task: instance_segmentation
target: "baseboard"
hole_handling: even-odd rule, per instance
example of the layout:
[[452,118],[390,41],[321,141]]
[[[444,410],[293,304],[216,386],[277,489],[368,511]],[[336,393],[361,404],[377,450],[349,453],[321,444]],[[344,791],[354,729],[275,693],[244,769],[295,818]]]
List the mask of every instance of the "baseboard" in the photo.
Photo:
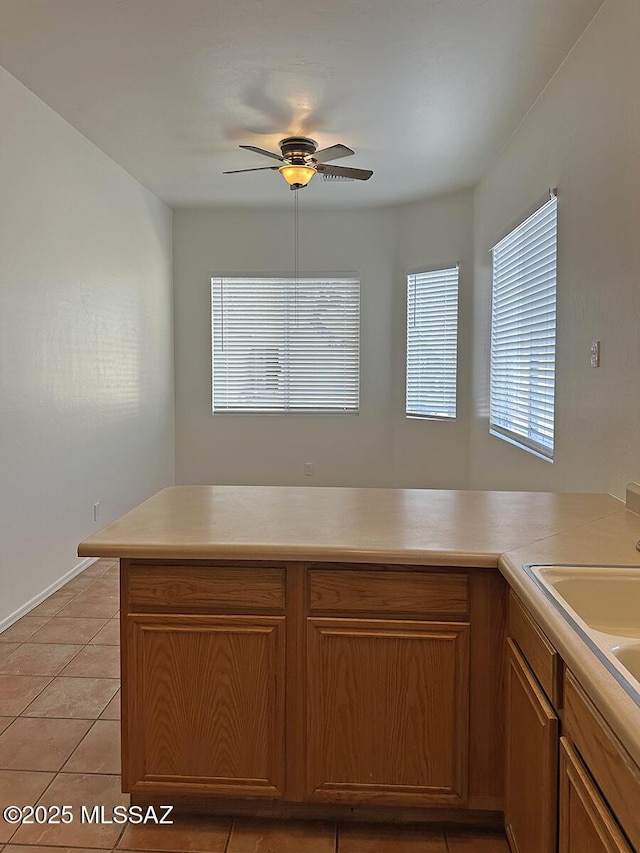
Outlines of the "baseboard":
[[82,560],[72,569],[66,573],[44,590],[35,596],[7,617],[0,621],[0,632],[5,630],[23,616],[27,614],[39,604],[92,564],[97,561],[98,558],[87,557]]

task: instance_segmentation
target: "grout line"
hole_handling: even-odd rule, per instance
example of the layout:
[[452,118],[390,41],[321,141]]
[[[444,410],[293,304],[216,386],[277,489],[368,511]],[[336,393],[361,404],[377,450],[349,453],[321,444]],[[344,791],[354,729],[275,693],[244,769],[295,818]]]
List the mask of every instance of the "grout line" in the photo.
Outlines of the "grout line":
[[445,846],[445,849],[446,853],[451,853],[451,850],[449,844],[447,827],[443,828],[443,834]]
[[[116,849],[122,838],[127,827],[127,824],[124,824],[122,827],[120,832],[113,846],[113,853],[116,853]],[[130,795],[126,795],[129,796],[129,804],[130,802]]]
[[229,846],[235,825],[236,819],[231,819],[229,826],[228,832],[223,851],[223,853],[228,853]]
[[62,766],[57,772],[59,773],[68,772],[75,772],[73,771],[65,771],[64,768],[69,762],[71,758],[80,747],[87,737],[92,730],[97,720],[94,720],[78,743],[75,747],[67,757]]
[[42,677],[50,679],[44,684],[33,699],[29,701],[25,707],[15,715],[15,719],[16,718],[23,715],[27,711],[30,706],[41,694],[51,683],[55,678],[51,676],[33,676],[19,675],[13,677],[25,678],[32,677]]

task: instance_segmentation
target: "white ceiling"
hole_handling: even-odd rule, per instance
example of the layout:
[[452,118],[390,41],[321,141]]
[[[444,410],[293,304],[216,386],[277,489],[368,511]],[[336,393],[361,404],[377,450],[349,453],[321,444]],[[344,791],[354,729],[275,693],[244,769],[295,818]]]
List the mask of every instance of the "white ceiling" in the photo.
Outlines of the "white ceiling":
[[602,0],[304,0],[286,0],[0,0],[0,64],[157,195],[172,206],[290,204],[292,196],[282,178],[272,171],[222,176],[222,170],[272,165],[273,161],[236,147],[241,142],[274,150],[283,135],[302,134],[314,137],[321,147],[343,142],[357,154],[336,164],[374,169],[370,182],[326,183],[317,176],[303,192],[305,206],[359,206],[402,202],[473,185],[491,163],[602,4]]

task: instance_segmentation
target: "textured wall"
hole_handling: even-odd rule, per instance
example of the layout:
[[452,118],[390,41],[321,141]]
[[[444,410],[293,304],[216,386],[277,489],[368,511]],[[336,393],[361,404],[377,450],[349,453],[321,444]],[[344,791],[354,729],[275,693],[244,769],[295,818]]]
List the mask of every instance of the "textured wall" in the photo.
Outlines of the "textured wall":
[[[0,70],[0,111],[2,118],[0,169],[0,457],[0,624],[79,564],[75,548],[81,539],[173,480],[174,463],[171,244],[171,211],[6,72]],[[100,521],[93,522],[93,503],[101,502]]]
[[[300,268],[309,271],[358,271],[361,278],[361,403],[359,416],[269,415],[211,416],[211,351],[209,279],[215,273],[285,272],[293,270],[294,210],[187,209],[174,212],[174,234],[176,377],[176,478],[179,483],[231,483],[381,486],[465,487],[468,476],[468,406],[461,402],[461,419],[455,424],[404,419],[405,271],[411,267],[461,261],[461,391],[468,394],[472,247],[472,195],[468,191],[421,204],[371,210],[307,211],[300,199]],[[304,461],[314,462],[314,477],[304,477]]]
[[[471,487],[571,491],[608,491],[622,498],[626,482],[640,478],[640,239],[640,103],[637,96],[637,82],[640,77],[640,5],[634,0],[608,0],[478,187],[475,200],[474,407],[471,452]],[[488,374],[490,303],[490,246],[549,187],[558,187],[558,268],[556,449],[554,465],[544,462],[488,434]],[[590,341],[602,340],[600,369],[590,368]]]

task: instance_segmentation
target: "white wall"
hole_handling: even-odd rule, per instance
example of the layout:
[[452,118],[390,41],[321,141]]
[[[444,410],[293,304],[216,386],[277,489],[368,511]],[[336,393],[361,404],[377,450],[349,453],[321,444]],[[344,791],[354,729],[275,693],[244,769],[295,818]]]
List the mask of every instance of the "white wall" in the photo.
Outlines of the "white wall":
[[[471,409],[471,384],[473,273],[473,212],[471,192],[464,191],[397,208],[396,282],[394,302],[393,335],[393,382],[391,415],[393,428],[392,463],[392,485],[396,487],[467,488],[469,473],[469,432]],[[422,265],[450,266],[459,263],[459,299],[457,417],[455,421],[408,419],[404,416],[406,345],[406,302],[404,278],[407,270],[414,270]]]
[[[625,484],[640,477],[640,158],[640,102],[637,91],[640,74],[640,4],[635,0],[608,0],[478,187],[475,198],[474,411],[471,452],[471,487],[595,491],[609,491],[622,498]],[[555,464],[549,464],[488,434],[487,385],[490,297],[490,246],[549,187],[557,186],[559,200],[556,435]],[[589,351],[593,339],[602,340],[602,367],[590,368]]]
[[[0,188],[0,624],[80,563],[75,551],[79,541],[174,479],[171,247],[171,211],[5,71],[0,68]],[[93,503],[101,503],[100,523],[93,523]]]
[[[361,406],[359,416],[270,415],[211,416],[210,275],[217,273],[285,272],[294,270],[294,219],[292,210],[188,209],[174,212],[175,337],[176,355],[176,481],[182,483],[296,484],[362,486],[455,486],[467,481],[468,408],[457,425],[404,420],[404,355],[405,269],[412,267],[460,260],[464,263],[465,312],[468,307],[472,242],[472,194],[468,192],[405,208],[347,211],[307,211],[300,196],[300,267],[302,271],[358,271],[361,278]],[[303,462],[314,462],[314,477],[304,477]]]

